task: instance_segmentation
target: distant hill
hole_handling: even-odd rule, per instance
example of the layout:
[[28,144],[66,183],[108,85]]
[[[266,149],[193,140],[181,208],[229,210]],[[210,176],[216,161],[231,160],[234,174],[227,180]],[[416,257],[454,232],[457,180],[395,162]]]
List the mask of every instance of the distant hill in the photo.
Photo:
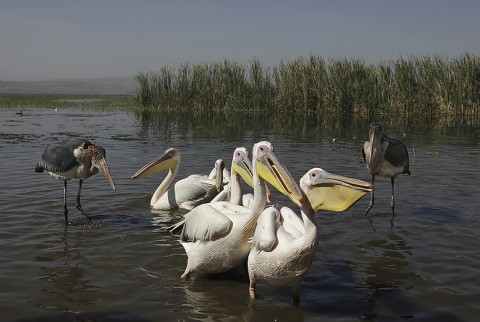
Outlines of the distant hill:
[[114,78],[77,79],[63,80],[27,81],[0,81],[0,94],[61,94],[84,95],[134,95],[135,87],[134,77],[116,77]]

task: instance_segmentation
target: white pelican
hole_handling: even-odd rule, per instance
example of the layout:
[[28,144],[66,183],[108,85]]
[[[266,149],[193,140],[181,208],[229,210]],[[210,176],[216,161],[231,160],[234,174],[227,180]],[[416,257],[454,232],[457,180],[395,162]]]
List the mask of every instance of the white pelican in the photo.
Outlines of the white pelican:
[[[391,198],[392,220],[394,219],[395,200],[394,199],[394,179],[399,174],[410,174],[409,167],[409,157],[406,145],[397,139],[391,138],[384,134],[381,125],[377,123],[373,123],[370,125],[369,136],[369,141],[366,141],[362,150],[363,157],[367,164],[367,167],[371,175],[371,181],[374,186],[375,175],[379,175],[391,178]],[[371,199],[368,207],[364,214],[366,216],[374,204],[374,188],[372,187]]]
[[[315,255],[318,243],[315,216],[315,212],[322,210],[333,211],[342,211],[346,210],[370,190],[371,185],[366,182],[331,174],[319,168],[312,168],[300,179],[300,184],[303,194],[303,202],[300,206],[301,218],[293,211],[287,207],[283,207],[279,210],[276,206],[269,207],[264,210],[258,220],[252,243],[252,248],[248,257],[248,270],[250,282],[249,291],[251,299],[255,299],[256,281],[263,281],[275,286],[284,287],[292,287],[294,303],[298,304],[300,292],[300,286],[302,278],[309,268]],[[298,206],[299,202],[294,196],[287,194]]]
[[191,210],[177,226],[183,225],[180,240],[188,256],[187,265],[185,270],[181,277],[185,279],[192,273],[208,274],[225,272],[238,266],[246,260],[251,246],[251,239],[253,235],[258,217],[266,205],[266,192],[264,179],[285,194],[290,194],[295,198],[302,199],[299,187],[289,173],[279,162],[274,154],[272,145],[268,142],[262,141],[253,146],[253,175],[254,197],[253,203],[249,208],[223,201],[214,203],[203,204]]
[[170,188],[171,185],[178,171],[181,159],[181,155],[178,149],[174,148],[168,148],[164,154],[144,166],[135,173],[131,178],[132,180],[149,176],[159,171],[169,169],[168,173],[164,179],[160,184],[152,196],[150,203],[151,208],[158,210],[173,210],[179,208],[190,210],[196,206],[203,203],[208,202],[214,198],[222,188],[223,172],[224,165],[221,159],[217,160],[215,167],[217,173],[214,179],[210,179],[205,175],[191,175],[178,181]]
[[[249,208],[253,200],[253,194],[249,193],[243,194],[239,176],[251,187],[253,188],[253,168],[249,156],[248,150],[244,147],[237,147],[233,154],[230,174],[224,176],[228,176],[229,179],[223,190],[210,202],[224,201],[228,201],[233,204],[240,205]],[[266,192],[267,202],[270,202],[270,192],[268,186],[266,186]]]

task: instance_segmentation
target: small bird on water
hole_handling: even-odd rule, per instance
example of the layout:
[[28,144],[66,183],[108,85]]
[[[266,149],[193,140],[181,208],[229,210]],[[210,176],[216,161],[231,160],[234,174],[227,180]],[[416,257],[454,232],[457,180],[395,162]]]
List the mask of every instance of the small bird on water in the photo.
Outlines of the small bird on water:
[[65,224],[68,225],[68,210],[66,200],[67,182],[71,179],[79,179],[79,187],[76,202],[76,206],[89,221],[94,223],[82,207],[80,201],[82,185],[84,180],[96,174],[100,170],[106,178],[115,192],[115,187],[106,162],[106,152],[104,148],[98,145],[95,145],[86,139],[82,138],[70,138],[63,142],[50,144],[45,149],[35,168],[35,172],[46,172],[57,179],[64,181],[64,208]]
[[410,175],[409,166],[409,155],[405,144],[397,139],[391,138],[384,134],[381,124],[373,123],[370,125],[369,136],[369,141],[365,141],[362,151],[363,157],[367,164],[367,167],[371,175],[372,185],[372,191],[370,204],[364,214],[366,216],[374,204],[374,184],[375,176],[378,175],[392,178],[391,179],[391,198],[392,222],[393,224],[395,206],[394,193],[394,179],[399,174],[406,174]]

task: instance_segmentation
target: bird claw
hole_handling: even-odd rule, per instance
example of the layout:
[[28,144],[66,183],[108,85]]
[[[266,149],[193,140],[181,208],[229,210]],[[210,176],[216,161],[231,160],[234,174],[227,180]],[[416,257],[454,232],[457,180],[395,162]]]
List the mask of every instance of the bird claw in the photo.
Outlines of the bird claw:
[[83,213],[82,214],[94,225],[97,226],[99,225],[90,218],[90,217],[85,211],[80,204],[77,204],[76,206],[79,211]]

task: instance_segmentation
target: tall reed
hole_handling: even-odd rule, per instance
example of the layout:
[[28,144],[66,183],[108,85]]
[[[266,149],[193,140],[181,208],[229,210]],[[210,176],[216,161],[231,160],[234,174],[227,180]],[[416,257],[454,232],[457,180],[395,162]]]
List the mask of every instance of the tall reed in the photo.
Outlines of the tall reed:
[[400,117],[415,118],[419,117],[433,119],[448,115],[479,115],[480,91],[480,56],[468,53],[452,59],[436,56],[412,57],[380,62],[376,64],[367,64],[359,59],[333,59],[327,61],[316,55],[301,57],[267,68],[263,67],[258,59],[253,59],[244,65],[226,59],[213,63],[190,64],[186,62],[175,68],[167,65],[150,72],[138,73],[136,79],[137,84],[136,99],[138,106],[145,110],[158,112],[170,110],[184,112],[211,112],[222,111],[315,113],[351,115],[358,114],[370,117],[376,115],[392,115]]

